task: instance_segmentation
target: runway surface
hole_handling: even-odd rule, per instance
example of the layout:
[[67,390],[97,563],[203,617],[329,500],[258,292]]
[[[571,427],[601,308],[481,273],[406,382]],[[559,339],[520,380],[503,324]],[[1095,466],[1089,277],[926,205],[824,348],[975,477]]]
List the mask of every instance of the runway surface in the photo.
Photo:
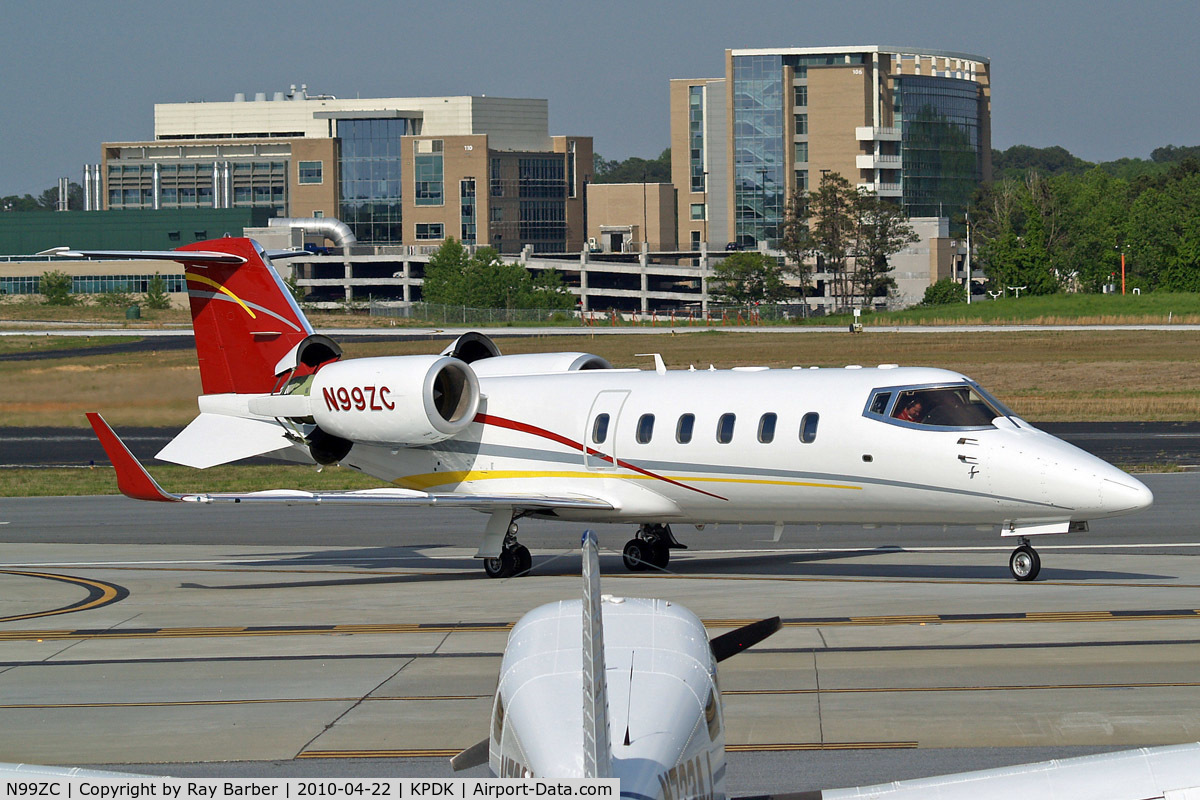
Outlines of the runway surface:
[[[509,625],[537,604],[579,595],[578,524],[526,522],[520,539],[534,550],[533,575],[501,581],[486,579],[472,557],[485,518],[467,511],[163,506],[105,497],[3,499],[0,513],[0,760],[68,764],[151,764],[147,771],[191,775],[444,775],[446,756],[485,737],[492,693]],[[1043,576],[1032,584],[1012,582],[1006,567],[1011,541],[973,529],[787,528],[777,544],[769,527],[681,528],[675,532],[691,549],[674,555],[668,575],[627,574],[618,553],[631,528],[598,525],[606,593],[669,598],[694,610],[715,635],[747,620],[780,615],[783,631],[721,666],[733,793],[828,788],[1081,753],[1200,740],[1200,538],[1195,520],[1200,474],[1146,475],[1158,503],[1144,514],[1094,523],[1090,533],[1038,541]]]

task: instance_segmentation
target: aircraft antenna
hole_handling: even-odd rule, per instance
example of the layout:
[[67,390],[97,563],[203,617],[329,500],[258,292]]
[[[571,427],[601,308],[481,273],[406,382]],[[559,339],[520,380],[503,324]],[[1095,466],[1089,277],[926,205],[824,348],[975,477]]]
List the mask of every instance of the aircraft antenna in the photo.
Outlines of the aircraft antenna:
[[583,570],[583,604],[582,608],[583,666],[584,778],[611,778],[612,774],[603,634],[602,603],[600,591],[598,549],[595,533],[585,529],[582,538]]

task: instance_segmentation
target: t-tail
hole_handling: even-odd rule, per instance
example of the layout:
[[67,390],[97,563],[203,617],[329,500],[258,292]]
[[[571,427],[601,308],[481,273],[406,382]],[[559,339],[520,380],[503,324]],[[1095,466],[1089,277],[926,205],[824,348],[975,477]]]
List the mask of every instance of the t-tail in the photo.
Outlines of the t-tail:
[[[227,238],[191,244],[178,249],[175,259],[184,266],[204,395],[269,393],[276,387],[280,368],[285,358],[313,334],[313,330],[284,283],[256,242],[243,238]],[[212,254],[223,254],[235,258],[213,259]],[[198,255],[194,260],[187,258],[193,251]],[[310,370],[317,365],[306,365]]]

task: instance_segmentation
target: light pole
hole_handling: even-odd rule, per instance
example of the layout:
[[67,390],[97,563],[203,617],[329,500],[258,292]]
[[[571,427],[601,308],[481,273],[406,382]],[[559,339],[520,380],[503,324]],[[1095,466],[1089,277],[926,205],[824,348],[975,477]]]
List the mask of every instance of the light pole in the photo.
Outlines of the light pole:
[[707,251],[707,220],[708,216],[707,193],[707,186],[709,173],[706,169],[702,175],[703,182],[702,186],[703,190],[703,198],[704,210],[702,222],[702,228],[703,232],[702,239],[702,249]]
[[1126,262],[1125,249],[1123,245],[1117,245],[1120,252],[1121,266],[1121,292],[1123,296],[1126,294]]
[[971,243],[970,228],[969,211],[964,214],[966,222],[966,243],[965,266],[965,283],[967,299],[966,300],[967,304],[971,304],[971,267],[970,263],[971,255]]
[[766,176],[770,169],[764,165],[757,168],[760,179],[760,195],[761,199],[760,212],[760,222],[759,235],[756,237],[759,244],[766,239]]
[[647,179],[647,173],[645,169],[643,172],[643,217],[642,240],[642,250],[648,253],[647,234],[647,189],[646,185]]

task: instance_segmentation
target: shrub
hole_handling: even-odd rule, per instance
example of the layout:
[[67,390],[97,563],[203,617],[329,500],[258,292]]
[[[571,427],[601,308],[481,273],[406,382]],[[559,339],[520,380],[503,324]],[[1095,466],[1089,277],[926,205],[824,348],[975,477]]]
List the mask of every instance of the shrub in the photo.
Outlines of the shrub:
[[144,299],[145,306],[150,309],[160,310],[169,308],[170,304],[170,299],[165,286],[165,282],[157,271],[148,283]]
[[78,298],[72,294],[73,283],[71,277],[62,271],[50,271],[42,274],[39,285],[41,293],[45,296],[47,305],[68,306],[74,305],[78,302]]
[[930,306],[965,303],[967,299],[965,286],[949,278],[944,278],[927,287],[921,305]]
[[111,289],[96,296],[94,301],[97,306],[107,308],[123,308],[133,304],[134,300],[132,296],[122,289]]

